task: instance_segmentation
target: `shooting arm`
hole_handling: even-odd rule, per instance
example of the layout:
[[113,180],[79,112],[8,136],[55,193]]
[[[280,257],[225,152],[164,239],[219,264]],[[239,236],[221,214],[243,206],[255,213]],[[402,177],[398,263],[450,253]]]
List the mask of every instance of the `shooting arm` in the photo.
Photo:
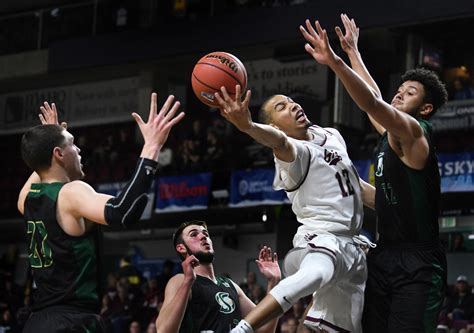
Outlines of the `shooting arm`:
[[279,159],[286,162],[291,162],[295,160],[296,154],[296,150],[294,146],[288,139],[287,135],[283,132],[269,125],[256,123],[252,123],[252,126],[245,130],[245,132],[256,141],[261,144],[267,147],[272,149],[275,156]]

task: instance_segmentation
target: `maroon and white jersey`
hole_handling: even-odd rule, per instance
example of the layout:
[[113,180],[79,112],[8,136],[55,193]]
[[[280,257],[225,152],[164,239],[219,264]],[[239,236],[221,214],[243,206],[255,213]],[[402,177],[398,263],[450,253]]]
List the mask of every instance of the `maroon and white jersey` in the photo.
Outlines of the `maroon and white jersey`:
[[363,207],[359,177],[355,168],[349,158],[344,140],[336,129],[311,126],[308,132],[313,136],[310,141],[288,138],[296,150],[296,159],[291,162],[285,162],[275,158],[275,165],[276,171],[273,185],[274,189],[284,189],[292,203],[292,209],[301,224],[293,240],[294,247],[304,247],[314,234],[325,233],[351,237],[359,233],[363,221]]

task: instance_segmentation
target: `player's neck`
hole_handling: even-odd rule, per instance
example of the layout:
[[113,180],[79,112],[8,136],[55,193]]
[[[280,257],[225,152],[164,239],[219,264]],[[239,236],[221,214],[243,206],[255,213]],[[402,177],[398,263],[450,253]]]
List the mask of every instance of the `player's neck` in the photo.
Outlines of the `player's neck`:
[[39,173],[40,178],[42,183],[46,183],[61,182],[65,183],[70,181],[70,179],[65,170],[56,166],[52,166],[47,170]]
[[215,283],[216,281],[215,275],[212,263],[208,264],[201,264],[195,268],[195,270],[196,274],[209,279]]

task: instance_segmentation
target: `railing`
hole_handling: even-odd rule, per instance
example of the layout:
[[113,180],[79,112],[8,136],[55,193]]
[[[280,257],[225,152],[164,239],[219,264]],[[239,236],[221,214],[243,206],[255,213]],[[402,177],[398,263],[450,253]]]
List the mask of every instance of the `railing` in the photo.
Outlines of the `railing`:
[[41,49],[48,46],[48,44],[58,39],[82,36],[93,35],[97,33],[98,0],[78,3],[54,7],[44,8],[33,11],[19,13],[0,16],[0,54],[4,54]]

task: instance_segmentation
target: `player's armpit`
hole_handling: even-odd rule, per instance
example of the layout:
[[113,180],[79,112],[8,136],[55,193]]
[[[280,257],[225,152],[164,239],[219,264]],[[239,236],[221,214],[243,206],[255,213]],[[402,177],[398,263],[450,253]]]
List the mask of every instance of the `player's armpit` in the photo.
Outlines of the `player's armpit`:
[[84,218],[92,222],[102,224],[106,224],[104,213],[104,208],[106,203],[112,196],[104,194],[98,193],[88,184],[82,181],[74,181],[64,185],[60,192],[58,200],[58,205],[63,211],[63,213],[69,214],[77,219]]

